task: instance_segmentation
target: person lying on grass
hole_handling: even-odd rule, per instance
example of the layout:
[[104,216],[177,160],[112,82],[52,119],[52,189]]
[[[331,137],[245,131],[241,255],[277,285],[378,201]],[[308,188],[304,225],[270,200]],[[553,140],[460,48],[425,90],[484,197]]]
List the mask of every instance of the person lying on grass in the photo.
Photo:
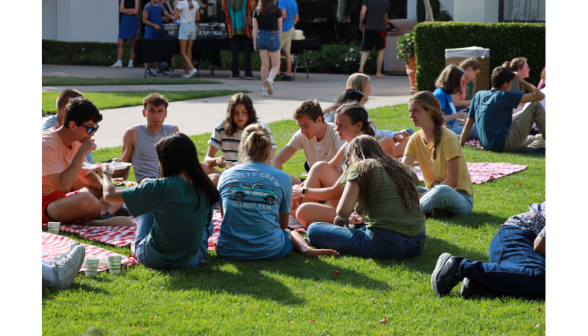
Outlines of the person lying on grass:
[[[406,146],[406,140],[411,135],[407,134],[403,137],[400,137],[398,133],[387,130],[377,130],[372,123],[372,127],[375,133],[375,137],[378,141],[386,153],[398,159],[401,158]],[[369,96],[372,90],[369,76],[362,73],[355,73],[349,76],[346,86],[346,89],[353,89],[362,92],[364,95],[364,107],[367,111],[365,104],[369,99]]]
[[[361,134],[366,134],[373,137],[374,133],[372,124],[368,119],[368,112],[359,103],[348,103],[339,107],[335,112],[335,121],[338,137],[346,143],[338,151],[335,157],[327,163],[324,161],[318,162],[312,167],[304,184],[293,186],[293,195],[296,218],[305,228],[314,222],[332,222],[336,214],[335,210],[343,192],[340,183],[342,174],[347,167],[347,143]],[[327,200],[329,204],[320,204],[315,202],[319,200]],[[298,207],[296,205],[301,203],[305,203]]]
[[160,170],[159,178],[149,180],[139,185],[121,190],[114,187],[107,164],[99,167],[105,177],[103,183],[105,201],[111,203],[124,202],[132,214],[138,217],[135,241],[135,256],[145,266],[157,269],[184,269],[199,267],[208,258],[208,228],[211,224],[214,204],[219,200],[219,194],[212,182],[204,172],[199,162],[195,145],[186,134],[176,132],[161,139],[154,145],[159,160]]
[[97,147],[92,137],[98,129],[98,123],[102,120],[102,116],[94,104],[86,98],[78,97],[69,100],[66,106],[63,125],[57,129],[53,128],[42,132],[42,218],[43,222],[56,221],[66,223],[71,223],[81,220],[87,225],[114,226],[132,226],[132,221],[129,217],[113,216],[121,208],[122,202],[108,204],[102,201],[103,194],[100,177],[88,169],[82,169],[83,163],[87,161],[86,156]]
[[459,295],[465,298],[481,295],[509,295],[545,298],[546,247],[546,203],[530,204],[528,212],[510,217],[501,227],[491,242],[489,248],[489,263],[478,261],[472,261],[462,257],[444,253],[439,257],[431,278],[431,282],[434,293],[439,296],[448,295],[455,286],[461,281]]
[[[209,147],[202,165],[204,170],[217,186],[221,172],[213,167],[226,168],[230,168],[238,163],[238,150],[243,131],[248,125],[256,123],[260,124],[265,127],[270,131],[270,137],[272,144],[271,158],[277,148],[270,130],[269,126],[263,123],[259,122],[252,100],[247,94],[241,93],[237,93],[230,98],[226,113],[225,120],[216,125],[208,141]],[[222,156],[214,158],[219,149],[222,153]]]
[[[348,168],[339,182],[344,189],[343,194],[337,208],[334,224],[322,222],[313,223],[306,229],[310,244],[318,248],[336,249],[339,253],[369,258],[393,259],[414,257],[422,254],[426,238],[425,233],[425,217],[420,209],[417,189],[408,168],[385,153],[375,138],[367,135],[358,135],[347,145],[347,155],[349,159]],[[354,210],[365,219],[365,225],[360,229],[352,229],[346,228],[350,214]]]
[[287,230],[292,196],[291,180],[288,174],[268,165],[272,149],[272,142],[268,129],[257,123],[245,127],[239,147],[240,163],[222,174],[218,184],[221,199],[219,205],[223,221],[216,248],[217,255],[226,260],[268,260],[281,259],[293,250],[306,256],[326,255],[339,257],[339,252],[330,249],[322,250],[312,249],[298,232]]
[[436,218],[442,218],[454,214],[467,215],[472,213],[474,191],[470,176],[462,149],[455,133],[445,127],[445,121],[439,101],[431,92],[421,91],[409,99],[408,104],[411,118],[415,126],[422,128],[410,137],[402,161],[406,166],[412,167],[417,158],[427,188],[418,187],[420,206],[424,214]]
[[[332,160],[339,148],[345,143],[337,136],[334,123],[324,123],[323,116],[323,111],[318,101],[315,99],[303,102],[299,105],[293,114],[293,118],[297,123],[300,129],[292,137],[288,144],[279,151],[271,161],[270,165],[282,171],[283,163],[286,163],[298,150],[303,149],[306,160],[305,165],[305,170],[309,171],[316,162]],[[290,175],[293,184],[301,184],[302,180],[296,176]]]

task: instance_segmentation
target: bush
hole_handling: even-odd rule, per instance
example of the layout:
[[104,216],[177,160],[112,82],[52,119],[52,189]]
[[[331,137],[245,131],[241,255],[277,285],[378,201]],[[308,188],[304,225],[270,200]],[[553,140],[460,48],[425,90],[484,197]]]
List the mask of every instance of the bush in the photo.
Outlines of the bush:
[[415,47],[417,67],[416,80],[419,91],[425,90],[433,91],[436,78],[445,67],[445,49],[449,49],[476,46],[490,49],[490,70],[516,57],[526,57],[531,71],[530,76],[527,81],[536,84],[540,81],[540,74],[545,64],[546,57],[545,34],[545,23],[474,23],[452,22],[425,22],[417,25],[414,30],[415,34]]
[[[117,60],[117,47],[116,43],[86,42],[68,42],[52,40],[42,40],[42,63],[77,65],[87,65],[110,66]],[[127,62],[130,58],[130,43],[125,43],[124,47],[123,62]]]

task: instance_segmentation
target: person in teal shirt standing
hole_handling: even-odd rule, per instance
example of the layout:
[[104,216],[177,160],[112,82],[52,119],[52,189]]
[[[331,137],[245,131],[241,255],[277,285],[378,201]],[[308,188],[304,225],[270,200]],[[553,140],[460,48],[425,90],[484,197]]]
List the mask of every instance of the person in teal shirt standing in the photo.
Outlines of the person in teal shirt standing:
[[252,15],[255,5],[255,1],[251,0],[241,0],[237,1],[223,0],[222,7],[226,17],[226,26],[231,47],[232,57],[231,69],[232,73],[229,79],[239,80],[239,50],[242,49],[243,53],[245,72],[245,79],[250,80],[257,79],[252,75],[251,60],[251,50],[253,49],[252,32]]
[[155,146],[160,164],[160,177],[131,188],[121,190],[114,187],[108,165],[100,165],[103,175],[104,200],[109,203],[124,202],[133,216],[138,216],[135,244],[135,255],[142,264],[155,269],[184,269],[199,267],[208,258],[208,228],[211,224],[214,204],[219,200],[218,191],[201,168],[194,143],[184,133],[175,133],[158,141]]

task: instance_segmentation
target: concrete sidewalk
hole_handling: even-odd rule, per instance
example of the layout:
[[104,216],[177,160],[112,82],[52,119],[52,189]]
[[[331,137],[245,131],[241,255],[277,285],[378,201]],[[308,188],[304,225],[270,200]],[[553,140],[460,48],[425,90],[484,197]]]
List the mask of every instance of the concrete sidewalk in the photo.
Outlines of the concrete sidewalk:
[[[260,120],[266,123],[291,118],[293,112],[302,101],[310,99],[318,99],[323,109],[329,107],[345,89],[348,75],[311,74],[307,80],[305,73],[298,73],[294,82],[274,82],[274,94],[270,97],[261,97],[261,80],[228,80],[231,71],[215,71],[215,76],[211,76],[210,71],[202,71],[200,78],[216,80],[224,84],[110,86],[82,86],[72,87],[82,91],[116,91],[149,90],[162,91],[227,89],[249,91]],[[210,133],[217,124],[224,119],[229,96],[222,96],[170,103],[166,123],[177,125],[180,131],[189,135]],[[101,110],[104,119],[100,124],[100,130],[94,137],[98,148],[117,146],[122,145],[123,132],[129,127],[145,121],[142,115],[142,106],[121,108]],[[380,79],[370,76],[372,92],[366,107],[371,108],[404,103],[410,98],[408,79],[404,76],[397,76]],[[132,78],[143,77],[143,68],[113,68],[104,67],[43,65],[43,76],[77,77],[94,78]],[[66,87],[43,87],[42,91],[61,91]],[[176,70],[175,75],[181,75],[182,70]],[[259,73],[254,72],[254,76],[260,77]]]

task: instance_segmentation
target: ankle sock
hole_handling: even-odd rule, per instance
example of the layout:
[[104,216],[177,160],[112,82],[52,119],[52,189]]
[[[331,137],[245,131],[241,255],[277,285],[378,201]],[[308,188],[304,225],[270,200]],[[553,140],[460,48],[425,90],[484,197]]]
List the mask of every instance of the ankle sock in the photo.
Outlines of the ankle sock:
[[122,60],[117,60],[117,64],[122,64]]

